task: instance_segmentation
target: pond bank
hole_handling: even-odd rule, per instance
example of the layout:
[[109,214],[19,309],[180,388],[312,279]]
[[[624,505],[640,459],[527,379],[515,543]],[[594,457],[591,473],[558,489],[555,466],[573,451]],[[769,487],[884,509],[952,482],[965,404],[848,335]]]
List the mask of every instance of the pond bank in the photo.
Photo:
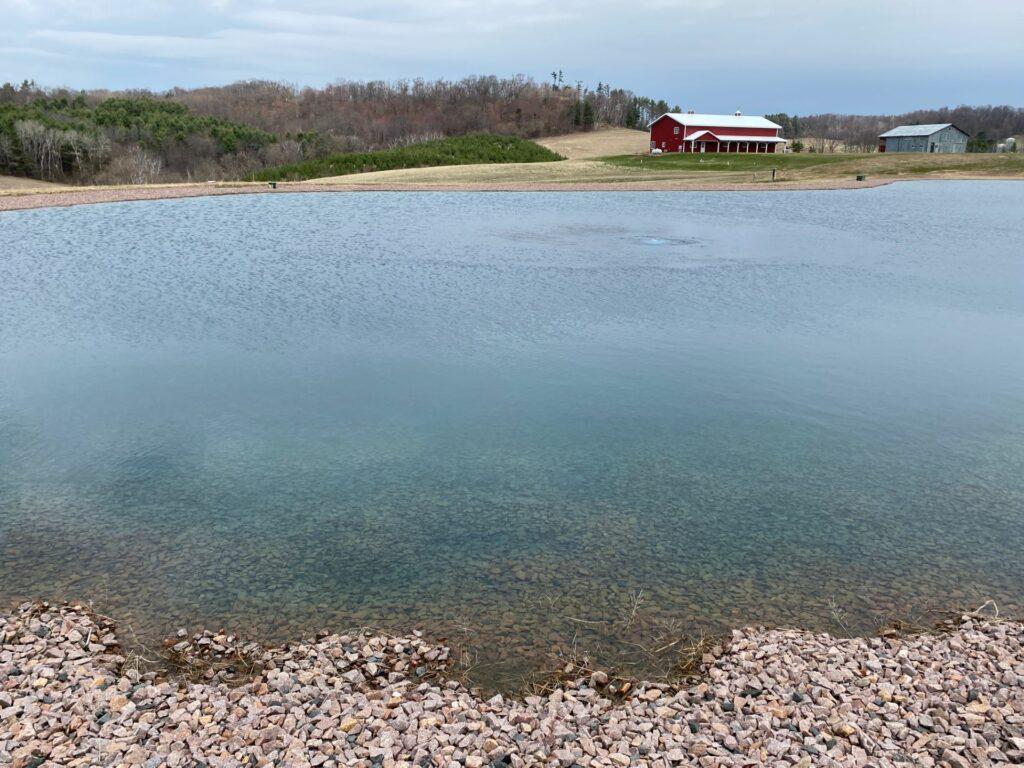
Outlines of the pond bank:
[[970,613],[940,632],[902,637],[837,638],[793,630],[743,629],[702,657],[702,676],[677,690],[649,684],[635,686],[624,696],[610,697],[601,673],[566,683],[549,693],[520,700],[482,697],[445,676],[447,651],[414,634],[407,637],[321,635],[314,641],[265,650],[221,633],[169,640],[168,651],[191,672],[190,679],[164,680],[117,646],[113,624],[80,606],[28,603],[0,615],[0,762],[19,768],[49,764],[71,765],[220,766],[499,766],[555,765],[568,766],[870,765],[977,766],[1024,761],[1024,624]]
[[603,191],[800,191],[869,188],[891,184],[891,179],[870,179],[863,182],[837,180],[751,183],[696,183],[689,181],[524,183],[367,183],[351,182],[324,184],[309,182],[279,183],[276,190],[263,183],[215,184],[190,184],[83,188],[63,187],[43,192],[17,191],[0,194],[0,211],[7,211],[104,203],[245,194],[293,193],[297,192],[432,191],[496,192],[503,191],[530,192]]

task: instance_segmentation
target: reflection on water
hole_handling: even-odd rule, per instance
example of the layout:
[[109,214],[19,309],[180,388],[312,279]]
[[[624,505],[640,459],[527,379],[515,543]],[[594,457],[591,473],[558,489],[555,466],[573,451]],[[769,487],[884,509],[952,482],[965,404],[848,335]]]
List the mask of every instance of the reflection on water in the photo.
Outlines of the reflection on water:
[[635,643],[752,622],[858,629],[907,611],[994,599],[1011,611],[1024,600],[1024,293],[1024,185],[1013,183],[921,183],[866,190],[820,193],[425,194],[285,195],[162,201],[0,214],[0,598],[81,596],[130,623],[142,636],[158,636],[183,623],[233,626],[271,641],[354,624],[425,627],[476,650],[483,680],[517,674],[556,644],[576,642],[614,663],[655,664]]

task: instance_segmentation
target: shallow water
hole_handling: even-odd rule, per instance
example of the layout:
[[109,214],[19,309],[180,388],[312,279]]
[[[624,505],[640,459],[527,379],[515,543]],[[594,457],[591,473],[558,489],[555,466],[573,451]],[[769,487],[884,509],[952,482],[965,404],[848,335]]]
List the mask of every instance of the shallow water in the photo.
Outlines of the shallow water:
[[159,637],[181,624],[227,625],[270,641],[300,636],[314,629],[368,624],[446,634],[478,660],[477,680],[500,685],[537,666],[554,645],[587,649],[606,662],[653,673],[665,661],[648,653],[684,633],[761,622],[851,632],[924,610],[996,600],[1009,611],[1024,601],[1024,183],[927,182],[864,190],[772,193],[419,193],[266,195],[141,202],[0,214],[0,597],[87,598],[144,637]]

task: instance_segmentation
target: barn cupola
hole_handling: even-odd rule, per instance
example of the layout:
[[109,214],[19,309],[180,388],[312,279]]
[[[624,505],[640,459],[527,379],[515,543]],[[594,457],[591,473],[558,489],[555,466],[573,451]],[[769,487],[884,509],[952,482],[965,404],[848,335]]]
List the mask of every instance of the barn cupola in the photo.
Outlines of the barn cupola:
[[741,111],[737,109],[734,114],[735,117],[740,117],[742,116],[742,112]]

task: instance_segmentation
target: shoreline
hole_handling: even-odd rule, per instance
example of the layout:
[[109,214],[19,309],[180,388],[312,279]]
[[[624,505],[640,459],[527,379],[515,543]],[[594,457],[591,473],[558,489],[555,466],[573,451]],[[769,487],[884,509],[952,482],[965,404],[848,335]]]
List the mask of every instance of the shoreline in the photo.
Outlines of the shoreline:
[[728,183],[653,180],[649,182],[569,182],[535,183],[511,182],[504,183],[472,182],[444,183],[413,183],[409,182],[365,183],[355,182],[320,184],[313,182],[279,182],[277,189],[271,189],[268,184],[255,182],[212,184],[187,184],[129,187],[64,188],[42,191],[33,190],[0,192],[0,212],[108,203],[245,194],[271,194],[345,192],[569,192],[577,191],[640,192],[679,191],[704,192],[738,191],[806,191],[874,188],[894,183],[897,179],[870,179],[863,182],[841,180]]
[[649,181],[479,182],[343,182],[318,183],[314,181],[280,182],[275,190],[262,182],[227,182],[79,188],[66,187],[44,190],[0,190],[0,212],[109,203],[232,195],[257,194],[389,192],[709,192],[768,192],[870,189],[908,181],[1023,181],[1018,177],[944,174],[893,178],[870,178],[861,182],[850,179],[834,179],[763,182],[705,182],[688,180],[654,179]]
[[414,633],[404,636],[320,633],[312,640],[266,649],[224,633],[179,634],[165,643],[165,657],[174,659],[183,674],[174,677],[153,670],[149,659],[118,646],[115,623],[78,604],[51,605],[35,601],[0,613],[0,761],[18,768],[60,765],[229,766],[281,765],[410,768],[415,765],[476,768],[514,766],[708,766],[764,764],[776,766],[980,766],[1024,760],[1024,623],[969,612],[935,631],[914,635],[842,638],[802,631],[751,627],[734,631],[726,643],[703,649],[699,674],[676,685],[640,683],[619,694],[609,694],[608,678],[598,671],[582,677],[567,673],[558,686],[526,698],[485,697],[454,679],[448,668],[449,651]]

